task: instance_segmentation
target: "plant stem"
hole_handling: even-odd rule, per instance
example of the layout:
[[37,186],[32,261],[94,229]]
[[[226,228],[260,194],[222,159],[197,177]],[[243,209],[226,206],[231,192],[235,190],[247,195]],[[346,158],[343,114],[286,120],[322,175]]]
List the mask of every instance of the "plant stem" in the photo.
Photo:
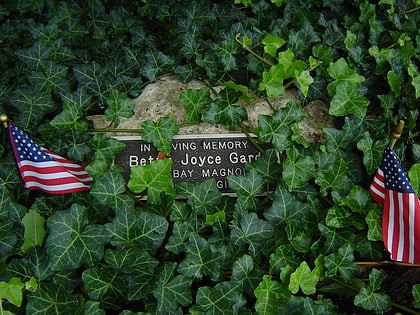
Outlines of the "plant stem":
[[291,80],[285,84],[284,85],[284,89],[287,90],[292,84],[296,82],[296,79],[293,79]]
[[392,265],[396,265],[408,267],[420,267],[420,265],[418,264],[414,264],[401,262],[391,261],[364,261],[362,262],[355,262],[356,264],[361,265],[370,266],[379,265],[383,265],[387,264]]
[[235,38],[235,39],[243,48],[254,56],[261,61],[265,63],[270,66],[274,66],[274,64],[273,64],[266,59],[262,57],[255,52],[250,48],[245,45],[236,37]]
[[243,124],[241,122],[240,126],[241,130],[246,136],[252,144],[256,147],[259,152],[263,153],[264,151],[264,150],[255,140],[249,133]]
[[395,308],[397,308],[405,312],[406,313],[412,314],[415,315],[420,315],[420,313],[413,310],[409,308],[399,304],[393,302],[392,301],[390,305]]
[[115,132],[128,133],[143,133],[143,129],[127,129],[109,128],[95,128],[97,129],[92,129],[88,130],[88,132],[99,133]]
[[[144,129],[126,129],[120,128],[122,129],[116,128],[106,127],[104,128],[99,128],[89,129],[88,132],[97,133],[117,132],[124,133],[138,133],[140,134],[144,132]],[[181,128],[191,126],[196,124],[190,123],[185,123],[183,124],[178,124],[178,127]]]
[[417,7],[403,11],[400,12],[401,16],[403,14],[407,14],[412,13],[420,9],[420,6],[417,6]]
[[204,80],[204,84],[216,95],[218,95],[218,93],[210,83],[208,80]]
[[[409,308],[405,306],[401,305],[397,303],[391,302],[390,305],[391,306],[395,308],[397,308],[407,313],[415,315],[420,315],[420,313]],[[359,292],[359,290],[354,287],[353,286],[342,281],[338,279],[334,278],[332,278],[332,280],[339,284],[356,292]]]

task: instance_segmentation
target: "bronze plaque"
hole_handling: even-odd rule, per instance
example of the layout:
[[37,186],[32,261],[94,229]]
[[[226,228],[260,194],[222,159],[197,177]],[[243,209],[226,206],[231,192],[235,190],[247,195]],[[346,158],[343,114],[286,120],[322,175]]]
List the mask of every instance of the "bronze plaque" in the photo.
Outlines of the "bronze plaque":
[[[187,181],[194,182],[200,182],[212,178],[216,180],[217,186],[221,192],[230,192],[228,185],[227,176],[232,175],[241,175],[245,174],[245,163],[255,161],[261,154],[250,140],[243,134],[217,134],[203,135],[177,135],[172,140],[172,150],[170,156],[166,157],[172,159],[172,175],[174,184]],[[139,137],[129,137],[115,137],[120,141],[126,144],[125,148],[115,159],[114,164],[124,168],[124,174],[127,180],[129,179],[131,166],[146,165],[155,159],[166,158],[151,144],[144,141]]]

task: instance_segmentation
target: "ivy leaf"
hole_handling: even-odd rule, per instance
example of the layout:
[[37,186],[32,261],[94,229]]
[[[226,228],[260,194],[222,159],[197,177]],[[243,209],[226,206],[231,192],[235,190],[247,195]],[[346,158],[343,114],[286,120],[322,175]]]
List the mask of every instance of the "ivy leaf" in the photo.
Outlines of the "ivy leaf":
[[361,131],[363,128],[362,124],[363,120],[355,117],[351,117],[347,116],[343,127],[341,130],[334,128],[324,128],[324,132],[326,137],[326,146],[327,150],[331,155],[336,156],[336,155],[340,156],[344,159],[348,159],[349,151],[348,153],[349,148],[353,148],[354,143],[355,143],[362,138],[363,134]]
[[279,179],[281,175],[281,165],[279,164],[277,151],[273,149],[266,149],[259,158],[254,161],[250,163],[246,163],[245,166],[246,171],[249,172],[253,169],[257,171],[263,178],[266,181],[271,184],[276,183]]
[[420,192],[420,165],[419,163],[415,163],[409,170],[408,173],[407,173],[410,180],[410,182],[414,190],[415,191],[416,191],[418,195]]
[[286,158],[283,163],[282,177],[284,181],[288,187],[290,191],[294,191],[298,190],[301,186],[313,178],[314,174],[315,162],[313,158],[309,156],[301,156],[297,148],[293,147],[286,149]]
[[134,113],[133,109],[135,104],[133,99],[128,98],[122,94],[116,89],[111,86],[109,90],[109,94],[106,98],[106,102],[108,103],[108,107],[105,111],[105,116],[107,120],[112,121],[116,128],[119,124],[119,115],[128,118],[133,117]]
[[61,38],[57,38],[57,39],[50,42],[51,48],[52,46],[51,57],[52,61],[58,64],[62,63],[67,65],[69,64],[77,58],[75,53],[66,45],[67,43]]
[[77,204],[73,204],[69,210],[65,211],[59,211],[50,217],[47,222],[49,233],[46,242],[46,247],[48,255],[50,259],[50,266],[52,270],[75,269],[83,265],[89,266],[102,259],[105,245],[109,238],[104,226],[89,224],[87,210],[86,208]]
[[24,234],[24,241],[20,249],[25,253],[30,249],[36,246],[41,246],[44,240],[46,233],[44,226],[45,220],[36,210],[30,209],[28,213],[23,217],[22,222],[25,229]]
[[60,9],[56,11],[56,15],[54,16],[54,20],[59,24],[62,32],[63,39],[69,41],[76,41],[77,39],[82,40],[83,36],[87,34],[88,32],[84,25],[80,24],[80,17],[77,13],[78,7],[74,4],[68,3],[64,3]]
[[116,270],[110,269],[100,269],[96,267],[84,269],[84,271],[81,278],[90,298],[96,301],[101,301],[103,304],[116,307],[118,306],[118,302],[122,301],[127,296],[126,292],[126,278],[125,274]]
[[218,64],[216,60],[216,58],[213,53],[205,52],[197,54],[196,58],[196,62],[198,66],[205,69],[210,79],[214,79],[217,77],[216,70],[218,66]]
[[183,33],[180,39],[182,43],[182,48],[179,49],[180,54],[188,58],[194,58],[200,52],[201,48],[199,44],[198,45],[198,40],[194,37],[196,36],[193,32]]
[[126,273],[143,272],[152,272],[159,262],[151,256],[148,251],[140,251],[133,247],[125,247],[127,248],[115,249],[108,249],[106,250],[104,258],[107,264]]
[[374,268],[369,275],[369,284],[365,287],[361,288],[354,298],[354,305],[362,307],[367,310],[374,311],[377,313],[380,313],[384,311],[389,307],[391,303],[391,299],[387,294],[379,293],[374,292],[379,289],[381,285],[383,280],[383,276],[381,272]]
[[4,221],[0,221],[0,254],[1,256],[5,256],[10,253],[13,249],[17,241],[17,237],[15,233],[13,231],[13,222],[12,222],[8,220],[2,220]]
[[105,174],[113,162],[113,160],[117,155],[120,152],[126,147],[124,143],[112,138],[109,138],[102,134],[96,134],[89,143],[89,145],[94,153],[93,160],[90,164],[86,166],[86,171],[92,176]]
[[102,309],[100,309],[100,302],[88,300],[85,302],[79,307],[78,312],[74,313],[77,315],[83,315],[87,314],[96,315],[106,315],[105,311]]
[[118,209],[127,205],[131,204],[132,202],[129,196],[123,194],[126,190],[124,178],[122,174],[123,172],[122,168],[116,166],[111,168],[103,174],[98,176],[93,183],[91,188],[90,193],[98,202],[105,206],[109,206],[114,209]]
[[420,308],[420,284],[414,284],[412,288],[412,294],[414,298],[413,306],[416,308]]
[[226,126],[229,130],[236,130],[242,121],[247,120],[247,112],[245,108],[241,106],[233,105],[239,100],[239,93],[235,90],[227,87],[221,91],[216,99],[211,102],[207,110],[203,114],[202,119],[207,122],[217,124],[222,124]]
[[257,299],[255,304],[255,308],[256,312],[260,315],[264,315],[275,314],[275,311],[279,308],[279,304],[287,302],[290,298],[290,294],[287,288],[275,280],[273,280],[271,275],[264,275],[262,280],[254,292]]
[[172,137],[178,133],[179,127],[177,126],[173,117],[161,117],[155,124],[152,120],[147,120],[142,123],[143,130],[142,139],[153,144],[157,149],[165,154],[170,154],[171,151]]
[[305,314],[316,314],[333,315],[337,313],[336,308],[336,307],[330,299],[325,299],[327,298],[317,300],[315,301],[310,298],[304,298],[302,297],[303,307],[303,311],[301,311]]
[[78,81],[79,85],[84,86],[91,94],[100,98],[101,100],[105,100],[107,95],[109,91],[109,87],[107,82],[106,75],[107,70],[104,66],[95,61],[93,61],[88,64],[73,67],[73,71],[75,76]]
[[115,217],[112,222],[105,225],[107,233],[110,237],[110,243],[118,249],[121,249],[133,247],[140,248],[147,251],[153,252],[161,246],[168,228],[168,224],[166,220],[158,215],[147,212],[136,212],[132,206],[118,209]]
[[217,281],[220,277],[221,268],[223,259],[223,255],[220,255],[217,250],[209,245],[207,240],[196,234],[192,234],[189,238],[189,242],[187,246],[187,254],[184,260],[179,264],[178,271],[183,275],[189,278],[201,279],[205,276],[209,276],[213,281]]
[[371,200],[371,196],[368,190],[364,189],[364,188],[357,185],[356,185],[354,186],[353,186],[348,195],[344,198],[340,204],[340,205],[345,206],[349,208],[354,212],[364,212],[368,204]]
[[362,134],[360,131],[362,129],[361,122],[363,121],[355,116],[347,116],[345,119],[345,124],[342,130],[340,130],[333,128],[325,128],[324,132],[326,136],[326,144],[327,152],[319,152],[318,157],[318,168],[327,170],[334,167],[334,163],[341,163],[337,160],[343,159],[347,165],[347,168],[352,171],[348,173],[349,178],[354,182],[360,182],[363,177],[363,170],[361,167],[360,157],[354,152],[355,144],[361,138]]
[[246,8],[250,5],[252,4],[252,0],[235,0],[235,2],[233,3],[238,4],[243,4],[245,7]]
[[179,194],[184,196],[188,198],[187,204],[191,206],[197,214],[210,214],[214,212],[217,206],[220,202],[222,198],[222,195],[220,191],[217,187],[215,179],[209,179],[203,182],[195,183],[185,182],[177,184],[176,188]]
[[234,246],[241,246],[245,244],[249,246],[249,251],[255,256],[258,252],[270,238],[272,238],[274,231],[273,227],[267,222],[263,220],[259,219],[256,213],[249,213],[243,216],[242,216],[239,222],[234,222],[231,228],[231,236]]
[[179,95],[179,100],[182,105],[186,108],[186,116],[185,118],[187,123],[199,123],[201,120],[202,113],[205,108],[211,103],[210,89],[206,87],[198,89],[190,89],[182,90]]
[[272,56],[273,57],[275,57],[279,48],[283,46],[286,42],[285,40],[279,37],[275,36],[270,33],[267,33],[262,41],[263,46],[264,44],[264,52]]
[[77,297],[73,295],[62,286],[49,282],[39,287],[35,292],[28,295],[28,303],[26,309],[27,312],[31,314],[47,314],[51,312],[59,314],[75,314],[76,310],[79,305]]
[[338,249],[338,253],[328,255],[328,256],[324,257],[324,264],[326,269],[325,276],[328,277],[333,277],[340,273],[340,274],[346,282],[350,282],[353,276],[360,272],[360,267],[354,263],[354,259],[353,250],[352,246],[348,243]]
[[238,51],[238,47],[236,43],[234,38],[231,36],[226,39],[218,43],[215,48],[216,54],[219,58],[224,67],[224,71],[229,71],[234,70],[238,68],[235,55]]
[[136,247],[133,246],[114,250],[108,249],[105,253],[105,259],[106,263],[125,274],[125,282],[124,287],[126,287],[128,282],[128,289],[127,296],[129,300],[137,300],[142,298],[151,292],[155,279],[155,268],[160,262],[151,256],[148,251],[141,251]]
[[268,143],[271,142],[274,148],[279,152],[283,152],[290,144],[290,139],[292,135],[292,131],[290,126],[294,123],[300,122],[305,116],[304,112],[298,104],[294,101],[289,101],[285,107],[278,110],[272,115],[260,115],[258,118],[258,122],[259,128],[258,135],[261,141]]
[[241,98],[244,102],[244,103],[248,105],[251,104],[252,101],[255,100],[255,97],[249,95],[249,91],[248,87],[243,85],[239,84],[236,83],[231,80],[224,82],[220,82],[218,83],[222,86],[228,87],[241,93]]
[[392,70],[389,70],[387,74],[387,81],[393,93],[393,95],[398,96],[396,97],[400,96],[401,90],[401,86],[404,81],[403,80],[399,74]]
[[314,29],[313,25],[307,20],[305,20],[296,31],[292,29],[288,32],[289,36],[288,37],[288,46],[295,52],[300,56],[305,56],[305,57],[309,54],[310,50],[308,47],[312,47],[316,42],[321,42],[320,38],[317,33]]
[[420,75],[417,66],[413,63],[411,61],[407,69],[410,76],[412,80],[411,83],[415,90],[415,94],[416,98],[419,98],[420,96]]
[[237,193],[237,206],[241,209],[251,210],[255,210],[259,207],[260,203],[259,199],[256,197],[264,191],[264,181],[262,177],[255,169],[252,169],[244,175],[231,175],[227,177],[229,186],[233,191]]
[[369,174],[374,174],[377,170],[385,147],[388,142],[386,139],[384,139],[374,142],[370,137],[368,132],[365,132],[362,139],[359,140],[357,144],[357,148],[363,152],[363,163],[368,173]]
[[345,80],[345,82],[338,83],[336,87],[336,92],[333,96],[330,103],[329,114],[337,116],[345,116],[349,114],[353,114],[361,118],[365,117],[367,110],[367,108],[370,102],[365,96],[360,95],[360,90],[358,86]]
[[295,226],[302,226],[302,219],[308,214],[310,210],[310,206],[308,203],[304,203],[297,200],[295,196],[289,192],[286,188],[279,185],[276,189],[274,193],[273,200],[271,207],[264,213],[264,217],[273,225],[282,224],[291,224]]
[[300,90],[305,97],[309,96],[308,95],[309,90],[310,86],[314,81],[308,70],[304,70],[299,73],[298,71],[295,75],[297,81],[299,85]]
[[315,178],[315,182],[320,186],[320,192],[325,195],[328,189],[334,192],[338,192],[341,196],[345,196],[350,190],[353,184],[349,176],[349,171],[346,162],[341,158],[340,158],[332,164],[328,169],[323,169],[319,172]]
[[266,91],[268,97],[273,98],[277,97],[285,93],[284,80],[292,78],[295,78],[296,74],[300,74],[304,70],[306,66],[304,62],[299,60],[295,60],[294,52],[289,48],[287,50],[278,54],[278,64],[273,66],[267,71],[263,72],[263,80],[259,85],[258,89],[262,91]]
[[310,232],[311,230],[311,222],[307,223],[310,220],[306,219],[303,219],[306,220],[301,223],[303,224],[298,225],[292,222],[287,225],[285,229],[286,231],[287,237],[294,249],[302,253],[307,253],[310,248],[312,240],[312,236]]
[[65,98],[63,105],[63,110],[53,118],[50,122],[51,125],[56,128],[62,130],[76,130],[84,132],[88,129],[88,124],[85,122],[78,121],[83,115],[82,108],[73,102],[72,102]]
[[329,227],[319,223],[318,228],[321,233],[321,235],[325,237],[325,243],[324,241],[323,251],[326,253],[334,253],[339,250],[339,248],[347,244],[348,242],[353,243],[355,242],[355,235],[353,231],[345,230],[343,231],[339,229]]
[[24,287],[24,284],[19,278],[13,277],[7,282],[3,281],[0,281],[0,299],[5,299],[9,302],[18,307],[20,307],[22,302],[23,296],[22,291]]
[[41,69],[45,62],[50,59],[52,49],[50,45],[41,40],[37,40],[32,46],[28,48],[18,49],[16,50],[16,54],[19,59],[23,62],[31,69],[36,71]]
[[140,69],[140,73],[144,76],[150,81],[153,82],[158,79],[159,75],[167,73],[171,71],[173,67],[174,62],[171,57],[168,56],[156,49],[149,49],[145,54],[145,62]]
[[0,191],[0,220],[2,221],[8,218],[9,216],[9,211],[8,207],[11,201],[11,198],[10,193],[6,187],[5,181],[1,180]]
[[92,32],[93,30],[93,38],[106,38],[106,34],[105,30],[109,28],[110,23],[111,25],[109,16],[106,12],[105,14],[105,9],[104,7],[96,6],[91,6],[93,7],[89,9],[89,15],[90,19],[87,24],[88,29]]
[[282,269],[288,266],[295,268],[298,266],[299,260],[297,256],[295,255],[295,251],[291,245],[281,245],[276,248],[274,252],[272,252],[269,259],[270,267],[270,274],[280,273]]
[[36,88],[36,90],[44,91],[45,93],[49,93],[53,92],[57,94],[62,94],[69,90],[68,81],[66,77],[68,70],[67,66],[59,65],[51,61],[47,61],[41,67],[40,71],[35,71],[30,74],[29,78],[32,82]]
[[158,301],[157,310],[159,313],[162,312],[170,313],[176,311],[179,305],[184,306],[189,305],[192,301],[191,288],[192,280],[182,275],[178,275],[174,277],[174,273],[177,265],[175,262],[171,264],[165,264],[163,269],[160,274],[157,287],[153,291],[153,295]]
[[368,226],[368,230],[367,239],[371,241],[381,241],[383,240],[382,235],[382,215],[383,211],[381,206],[377,204],[374,205],[378,208],[369,211],[366,217],[366,222]]
[[32,247],[26,254],[25,258],[21,258],[12,260],[8,267],[8,271],[10,271],[13,275],[18,277],[22,279],[33,277],[39,282],[53,276],[55,272],[51,270],[49,264],[49,260],[44,247]]
[[304,294],[309,295],[316,293],[316,284],[318,283],[319,277],[312,273],[306,261],[303,261],[297,269],[290,276],[289,290],[292,294],[296,294],[300,287]]
[[171,172],[172,163],[172,159],[163,159],[161,160],[153,160],[150,164],[142,166],[141,165],[132,167],[129,181],[127,186],[132,192],[137,194],[141,193],[147,189],[147,194],[149,202],[153,204],[158,204],[161,199],[161,193],[164,192],[169,195],[175,195],[175,189],[173,188]]
[[167,250],[173,253],[178,254],[182,252],[186,252],[186,248],[190,234],[194,232],[194,228],[190,222],[186,222],[176,221],[173,226],[172,230],[172,234],[171,234],[165,247]]
[[285,92],[284,81],[287,76],[285,72],[284,68],[282,64],[279,64],[272,66],[268,72],[263,72],[263,80],[260,84],[258,89],[262,91],[265,90],[268,97],[275,98],[284,94]]
[[252,295],[259,284],[261,280],[262,272],[258,272],[255,267],[253,259],[250,255],[245,254],[234,262],[232,269],[232,281],[237,281],[242,283],[245,292]]
[[198,289],[196,298],[197,308],[207,314],[233,315],[238,313],[239,309],[245,305],[245,299],[241,293],[242,289],[240,283],[231,281],[226,281],[217,283],[214,287],[203,286]]
[[[360,86],[365,80],[365,78],[357,73],[357,72],[352,70],[344,58],[340,58],[335,62],[331,62],[328,67],[328,74],[335,80],[329,84],[327,88],[330,96],[334,96],[337,93],[339,93],[339,90],[345,87],[356,90],[358,94]],[[338,89],[338,85],[344,83],[348,84],[341,85]]]
[[365,226],[363,218],[360,216],[354,215],[350,208],[335,205],[329,209],[326,217],[325,222],[327,226],[336,228],[340,228],[353,225],[355,228],[360,230],[364,228]]
[[20,114],[15,120],[16,125],[18,125],[21,129],[32,130],[38,126],[40,122],[46,114],[53,112],[56,108],[55,104],[47,93],[39,93],[38,91],[26,89],[20,89],[12,96],[11,103],[18,109]]
[[370,273],[369,276],[369,282],[367,286],[365,287],[372,291],[376,291],[380,289],[383,281],[384,279],[382,272],[375,268],[373,268]]

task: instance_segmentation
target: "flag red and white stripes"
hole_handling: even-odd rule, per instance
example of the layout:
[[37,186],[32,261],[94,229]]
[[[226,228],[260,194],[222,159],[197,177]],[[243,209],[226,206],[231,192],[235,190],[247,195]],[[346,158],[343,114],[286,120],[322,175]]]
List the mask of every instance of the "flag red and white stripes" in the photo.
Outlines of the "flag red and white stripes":
[[382,229],[382,233],[385,246],[389,252],[392,260],[416,264],[420,264],[420,202],[401,166],[395,154],[391,148],[387,147],[384,152],[380,166],[376,174],[370,187],[370,191],[375,201],[383,205]]
[[83,167],[52,152],[38,145],[21,130],[12,123],[9,123],[8,127],[10,140],[19,171],[23,180],[25,187],[29,189],[38,189],[51,194],[61,194],[77,192],[89,190],[92,179]]

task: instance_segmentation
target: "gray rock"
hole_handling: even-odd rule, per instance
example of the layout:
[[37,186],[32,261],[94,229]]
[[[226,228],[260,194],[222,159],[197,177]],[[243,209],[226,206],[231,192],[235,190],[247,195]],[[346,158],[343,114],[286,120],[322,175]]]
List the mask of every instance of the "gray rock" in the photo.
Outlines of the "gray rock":
[[[206,86],[203,82],[194,80],[186,84],[182,83],[176,76],[169,76],[163,78],[157,82],[147,85],[142,93],[135,101],[134,116],[130,118],[121,117],[118,129],[137,129],[141,128],[141,123],[146,120],[156,121],[161,117],[172,115],[175,117],[177,124],[184,124],[186,111],[184,107],[179,103],[179,94],[183,89],[200,88]],[[333,117],[328,114],[328,105],[320,101],[315,101],[308,104],[303,108],[307,115],[305,119],[299,123],[300,132],[307,141],[311,143],[316,142],[322,142],[324,139],[323,128],[333,127]],[[271,115],[278,109],[284,107],[291,100],[299,101],[296,90],[287,90],[283,96],[273,99],[268,100],[264,99],[259,99],[249,105],[238,103],[246,108],[248,115],[248,120],[243,124],[250,130],[258,126],[258,114]],[[233,133],[223,126],[205,123],[180,128],[179,134],[214,134]],[[95,128],[104,128],[110,125],[103,115],[97,115],[88,117],[93,123]],[[107,133],[111,136],[116,136],[133,135],[133,133],[116,132],[118,133]],[[224,87],[215,87],[214,91],[219,91]]]

